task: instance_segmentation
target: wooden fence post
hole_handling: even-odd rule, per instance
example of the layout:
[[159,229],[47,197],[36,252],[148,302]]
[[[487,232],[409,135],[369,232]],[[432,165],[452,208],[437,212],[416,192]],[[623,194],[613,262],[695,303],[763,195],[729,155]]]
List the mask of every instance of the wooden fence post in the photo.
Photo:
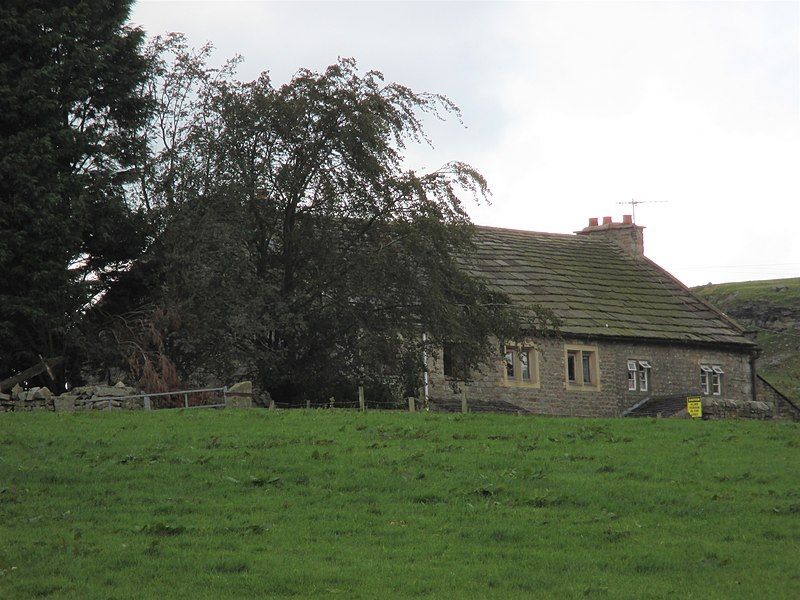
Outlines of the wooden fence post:
[[306,399],[306,409],[310,409],[311,407],[311,403],[310,399]]
[[363,412],[366,410],[365,403],[364,386],[360,385],[359,384],[358,389],[359,410]]
[[189,406],[188,393],[185,393],[184,396],[184,406],[185,408],[189,408]]
[[462,388],[461,393],[461,403],[462,413],[468,413],[467,396],[466,392],[466,388],[465,384]]
[[409,412],[415,412],[415,397],[411,396],[407,398],[408,402]]

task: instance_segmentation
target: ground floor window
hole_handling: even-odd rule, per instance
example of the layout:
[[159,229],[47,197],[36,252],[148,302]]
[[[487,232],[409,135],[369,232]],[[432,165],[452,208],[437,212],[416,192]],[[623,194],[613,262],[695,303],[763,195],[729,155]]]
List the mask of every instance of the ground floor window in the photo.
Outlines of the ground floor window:
[[506,345],[503,349],[503,373],[505,382],[526,385],[534,385],[538,384],[538,357],[535,349],[529,347],[510,345]]
[[724,373],[723,369],[717,365],[712,365],[712,395],[721,395],[722,391],[722,376]]
[[700,384],[702,395],[722,395],[722,378],[724,371],[720,365],[716,365],[700,364]]
[[469,378],[469,369],[465,358],[458,345],[450,343],[445,343],[442,349],[442,353],[443,371],[445,376],[452,379],[465,380]]
[[566,357],[566,373],[567,387],[575,389],[595,389],[599,387],[600,379],[596,347],[590,346],[574,346],[570,345],[565,347]]
[[650,372],[651,366],[649,361],[632,359],[627,361],[628,379],[628,391],[649,391],[650,381]]

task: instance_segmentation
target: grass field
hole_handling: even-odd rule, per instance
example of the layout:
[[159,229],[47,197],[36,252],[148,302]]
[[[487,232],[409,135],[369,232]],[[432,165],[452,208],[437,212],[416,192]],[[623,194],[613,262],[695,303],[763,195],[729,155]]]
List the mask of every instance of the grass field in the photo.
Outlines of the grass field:
[[422,597],[453,598],[605,597],[611,598],[800,598],[800,427],[793,423],[662,420],[580,420],[487,415],[449,415],[328,411],[177,411],[142,413],[12,413],[0,415],[0,598],[59,597],[77,598]]

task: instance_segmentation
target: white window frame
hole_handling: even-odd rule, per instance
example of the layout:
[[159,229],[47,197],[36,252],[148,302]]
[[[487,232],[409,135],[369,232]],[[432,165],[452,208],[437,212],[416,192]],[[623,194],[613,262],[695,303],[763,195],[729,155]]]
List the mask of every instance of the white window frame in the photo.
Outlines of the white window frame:
[[713,373],[713,369],[709,366],[705,364],[700,364],[700,385],[703,395],[710,395],[711,391],[710,386],[710,382],[709,373]]
[[711,386],[712,395],[720,396],[722,393],[722,375],[724,374],[724,370],[718,365],[712,365]]
[[628,389],[628,391],[636,391],[638,382],[638,364],[636,360],[628,360],[627,363]]
[[645,392],[649,391],[649,374],[651,367],[649,361],[643,360],[638,361],[639,370],[639,391],[643,391]]
[[652,366],[648,360],[628,359],[627,362],[628,386],[628,391],[633,392],[640,391],[645,392],[649,391],[649,385],[650,377],[649,373]]

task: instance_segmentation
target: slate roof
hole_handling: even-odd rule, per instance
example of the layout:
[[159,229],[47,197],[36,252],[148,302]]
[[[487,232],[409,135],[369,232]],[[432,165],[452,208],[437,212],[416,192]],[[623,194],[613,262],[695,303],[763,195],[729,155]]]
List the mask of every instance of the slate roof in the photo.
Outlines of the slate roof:
[[635,259],[613,243],[597,236],[543,233],[478,226],[475,237],[475,252],[465,263],[467,271],[484,278],[492,289],[504,292],[515,302],[524,305],[540,305],[553,311],[561,321],[561,334],[584,337],[609,337],[753,346],[753,342],[746,338],[740,326],[693,294],[683,285],[649,259]]

